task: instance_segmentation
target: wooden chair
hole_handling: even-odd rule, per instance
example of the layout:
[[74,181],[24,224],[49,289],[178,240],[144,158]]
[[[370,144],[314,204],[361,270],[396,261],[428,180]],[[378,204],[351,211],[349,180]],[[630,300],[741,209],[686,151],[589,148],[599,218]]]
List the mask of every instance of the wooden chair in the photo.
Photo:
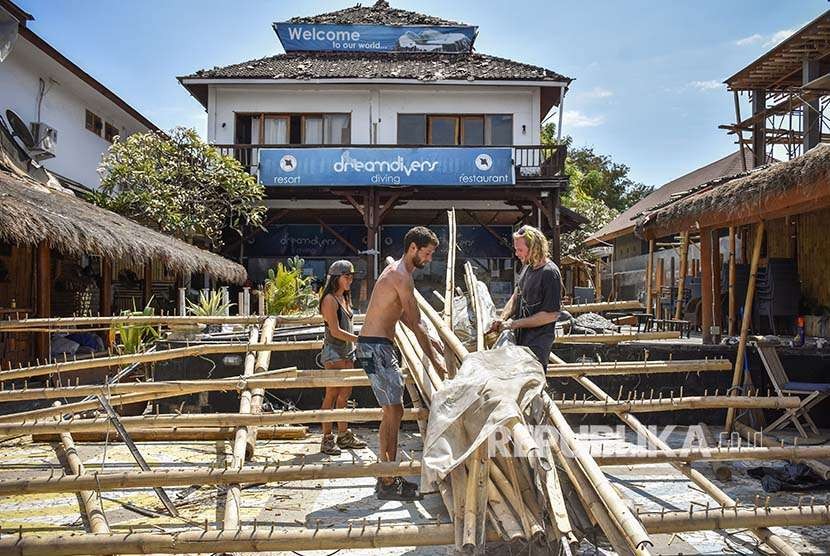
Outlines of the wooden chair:
[[814,420],[808,415],[811,409],[830,395],[830,383],[795,382],[790,380],[782,364],[774,346],[756,341],[756,347],[772,384],[778,396],[793,395],[804,396],[799,407],[786,410],[784,414],[769,425],[766,430],[771,432],[784,426],[790,420],[800,434],[806,439],[807,435],[800,421],[802,417],[815,434],[820,434]]

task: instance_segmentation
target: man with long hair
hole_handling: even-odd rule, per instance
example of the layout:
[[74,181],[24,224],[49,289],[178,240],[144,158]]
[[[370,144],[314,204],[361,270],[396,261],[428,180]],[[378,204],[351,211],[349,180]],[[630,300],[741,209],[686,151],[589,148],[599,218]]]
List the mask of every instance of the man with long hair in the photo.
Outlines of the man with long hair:
[[[437,236],[427,228],[419,226],[409,230],[404,238],[404,252],[402,257],[387,267],[380,275],[373,289],[366,313],[364,324],[357,339],[356,348],[356,362],[366,373],[378,402],[382,409],[382,417],[379,433],[379,460],[384,461],[396,461],[398,449],[398,434],[403,413],[403,394],[404,382],[393,345],[396,324],[400,321],[413,332],[419,344],[441,377],[446,373],[443,361],[436,352],[421,319],[421,314],[414,295],[413,271],[425,266],[431,261],[438,244]],[[416,484],[399,477],[380,477],[376,485],[376,494],[379,499],[408,501],[420,499]]]
[[555,324],[561,309],[561,275],[558,268],[549,257],[549,244],[547,239],[539,229],[525,224],[513,234],[513,240],[515,255],[523,265],[515,291],[503,309],[499,319],[494,321],[489,330],[498,331],[506,329],[515,331],[517,345],[528,346],[546,370],[555,335]]

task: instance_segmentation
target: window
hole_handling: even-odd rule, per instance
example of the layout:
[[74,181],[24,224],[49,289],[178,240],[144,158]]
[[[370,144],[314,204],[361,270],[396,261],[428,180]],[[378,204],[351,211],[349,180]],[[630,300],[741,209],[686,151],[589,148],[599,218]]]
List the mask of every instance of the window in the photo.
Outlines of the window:
[[398,114],[397,144],[404,145],[418,145],[422,144],[439,145],[513,145],[513,118],[511,114],[473,115],[438,115],[416,114]]
[[104,136],[105,140],[111,143],[114,142],[116,136],[120,134],[118,128],[106,121],[104,128]]
[[236,114],[235,142],[239,144],[293,145],[300,144],[314,144],[347,145],[351,143],[350,114],[261,114]]
[[103,122],[101,118],[92,112],[86,109],[85,125],[86,129],[94,133],[99,136],[101,136],[103,128]]

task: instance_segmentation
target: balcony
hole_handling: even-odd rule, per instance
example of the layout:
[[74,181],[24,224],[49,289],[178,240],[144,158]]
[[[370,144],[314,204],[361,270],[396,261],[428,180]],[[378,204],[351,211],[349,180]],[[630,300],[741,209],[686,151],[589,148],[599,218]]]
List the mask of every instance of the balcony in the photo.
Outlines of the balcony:
[[[564,165],[566,154],[566,146],[536,145],[507,145],[512,151],[512,164],[515,169],[515,177],[516,185],[531,185],[554,181],[559,182],[565,178]],[[447,149],[448,154],[453,149],[463,149],[476,148],[472,146],[406,145],[391,145],[387,144],[361,145],[357,144],[345,145],[296,145],[274,144],[214,144],[221,154],[233,156],[244,166],[249,173],[256,175],[259,167],[260,153],[261,149],[294,149],[299,150],[314,148],[340,149],[347,148],[369,148],[373,149],[388,148],[430,148]],[[506,146],[482,146],[482,148],[494,148]]]

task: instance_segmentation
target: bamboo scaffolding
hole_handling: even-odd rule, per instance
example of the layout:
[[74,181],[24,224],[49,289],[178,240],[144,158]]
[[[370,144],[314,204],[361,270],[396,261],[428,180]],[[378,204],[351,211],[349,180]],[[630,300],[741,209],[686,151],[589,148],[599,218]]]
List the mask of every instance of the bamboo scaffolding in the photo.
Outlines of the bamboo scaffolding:
[[[202,441],[225,440],[234,438],[235,428],[189,428],[166,428],[132,431],[129,436],[136,442]],[[307,426],[295,425],[291,426],[268,427],[260,430],[261,435],[257,437],[264,440],[295,440],[305,438],[308,434]],[[107,442],[112,443],[121,441],[120,437],[115,430],[101,433],[74,433],[73,438],[79,442]],[[60,440],[58,435],[52,434],[32,435],[32,442],[54,442]]]
[[613,452],[601,451],[591,451],[592,455],[600,465],[630,465],[645,464],[678,463],[698,461],[709,461],[713,462],[751,460],[774,460],[803,461],[809,459],[830,458],[830,446],[782,446],[775,445],[767,447],[726,447],[661,450],[641,450]]
[[[222,525],[223,529],[237,530],[239,524],[239,512],[241,504],[241,491],[239,483],[230,483],[227,488]],[[231,470],[240,470],[245,462],[245,452],[248,429],[245,425],[235,429],[232,451],[232,458],[230,466]],[[260,342],[260,330],[252,328],[250,332],[248,343],[252,349],[246,353],[243,370],[243,377],[252,377],[254,372],[257,354],[253,349]],[[240,393],[239,415],[251,414],[251,405],[252,391],[247,388]],[[264,333],[265,325],[263,325],[261,342],[267,342],[271,338]]]
[[562,308],[572,314],[578,314],[590,312],[596,312],[634,310],[644,309],[644,305],[640,302],[635,300],[618,301],[580,304],[564,305]]
[[[338,421],[361,422],[381,421],[381,409],[352,409],[313,410],[305,411],[284,411],[254,415],[241,415],[237,413],[150,415],[134,417],[124,417],[120,419],[128,431],[156,428],[211,427],[226,428],[246,425],[261,427],[283,424],[300,424],[308,422],[334,422]],[[90,419],[72,419],[59,422],[7,423],[0,424],[0,437],[30,434],[41,434],[67,432],[105,432],[110,426],[107,418],[94,418]],[[425,419],[428,415],[427,410],[404,409],[403,420]]]
[[[43,535],[4,535],[0,541],[0,552],[6,556],[75,556],[82,555],[162,553],[166,554],[322,550],[361,549],[408,546],[436,546],[453,544],[453,524],[423,524],[385,525],[364,521],[352,521],[347,527],[307,529],[302,527],[278,528],[261,525],[231,531],[211,529],[193,529],[174,533],[144,532],[113,533],[98,535],[87,534]],[[487,540],[498,540],[496,534],[489,534]]]
[[636,341],[647,341],[677,339],[681,337],[680,331],[661,331],[659,332],[642,332],[626,334],[625,333],[595,334],[575,334],[564,336],[557,336],[554,342],[558,344],[615,344],[623,342]]
[[[76,488],[68,492],[77,492],[81,510],[85,517],[89,533],[102,534],[111,533],[101,502],[97,489],[93,485],[85,488]],[[60,433],[60,441],[68,470],[69,476],[80,479],[89,478],[85,473],[84,466],[77,452],[72,435],[68,433]],[[60,401],[54,403],[60,406]]]
[[[255,365],[253,372],[254,375],[267,372],[270,364],[271,352],[267,350],[257,350]],[[263,388],[255,387],[250,390],[251,394],[250,407],[250,413],[255,414],[260,414],[262,410],[262,404],[265,392]],[[245,460],[249,460],[253,458],[255,451],[257,435],[257,429],[251,426],[247,431],[244,456]],[[261,329],[262,343],[271,342],[276,324],[276,317],[271,316],[263,324]]]
[[797,396],[783,397],[759,397],[743,396],[739,397],[723,396],[688,396],[680,397],[653,399],[633,399],[629,401],[621,401],[611,402],[599,400],[557,400],[555,403],[562,413],[611,413],[622,412],[639,413],[727,408],[751,409],[755,408],[778,409],[788,409],[800,406],[800,400]]
[[650,532],[665,534],[691,531],[737,529],[768,527],[805,527],[826,525],[830,524],[830,508],[825,505],[812,504],[792,507],[767,507],[761,506],[716,508],[709,510],[691,508],[687,511],[676,511],[653,514],[641,514],[641,518]]
[[[735,502],[724,492],[703,475],[688,464],[672,463],[673,467],[682,473],[722,506],[734,506]],[[616,414],[623,422],[658,448],[668,453],[672,452],[671,448],[655,434],[641,423],[638,419],[629,413],[617,412]],[[791,556],[799,554],[781,538],[765,528],[752,529],[753,534],[763,542],[767,543],[776,553]],[[574,379],[600,400],[612,403],[616,401],[586,377],[578,377]]]
[[[760,221],[756,226],[750,269],[739,341],[735,362],[732,380],[732,394],[736,394],[743,381],[743,369],[747,338],[751,320],[757,273],[765,226],[764,222]],[[725,428],[727,432],[731,432],[735,418],[734,410],[730,409],[727,413]]]
[[[826,480],[830,479],[830,466],[821,462],[816,460],[816,458],[828,456],[810,456],[809,453],[804,451],[805,446],[801,446],[797,457],[787,458],[796,463],[802,463],[808,466],[818,475]],[[734,430],[753,444],[758,443],[771,449],[780,447],[770,437],[765,437],[763,433],[755,430],[739,421],[735,421],[734,426]]]
[[[712,460],[711,464],[714,475],[720,482],[729,482],[732,478],[732,469],[729,465],[718,460]],[[703,434],[704,439],[708,449],[719,445],[709,427],[705,423],[699,422],[698,426]]]
[[[68,360],[64,361],[0,371],[0,382],[9,380],[46,375],[50,374],[97,368],[115,367],[133,363],[148,363],[188,357],[216,354],[245,353],[251,348],[247,343],[236,343],[204,344],[166,350],[125,355],[120,355],[79,360]],[[263,343],[257,346],[260,351],[286,351],[319,350],[322,346],[322,341],[312,340],[310,341],[292,341]]]
[[411,460],[403,462],[366,462],[344,463],[334,462],[293,465],[267,464],[257,467],[229,468],[204,470],[158,470],[148,471],[134,470],[119,472],[77,474],[46,478],[7,480],[0,481],[0,496],[9,496],[72,492],[83,490],[108,491],[136,488],[188,486],[193,485],[236,485],[248,483],[267,483],[278,482],[373,477],[388,475],[415,476],[421,473],[421,463]]

